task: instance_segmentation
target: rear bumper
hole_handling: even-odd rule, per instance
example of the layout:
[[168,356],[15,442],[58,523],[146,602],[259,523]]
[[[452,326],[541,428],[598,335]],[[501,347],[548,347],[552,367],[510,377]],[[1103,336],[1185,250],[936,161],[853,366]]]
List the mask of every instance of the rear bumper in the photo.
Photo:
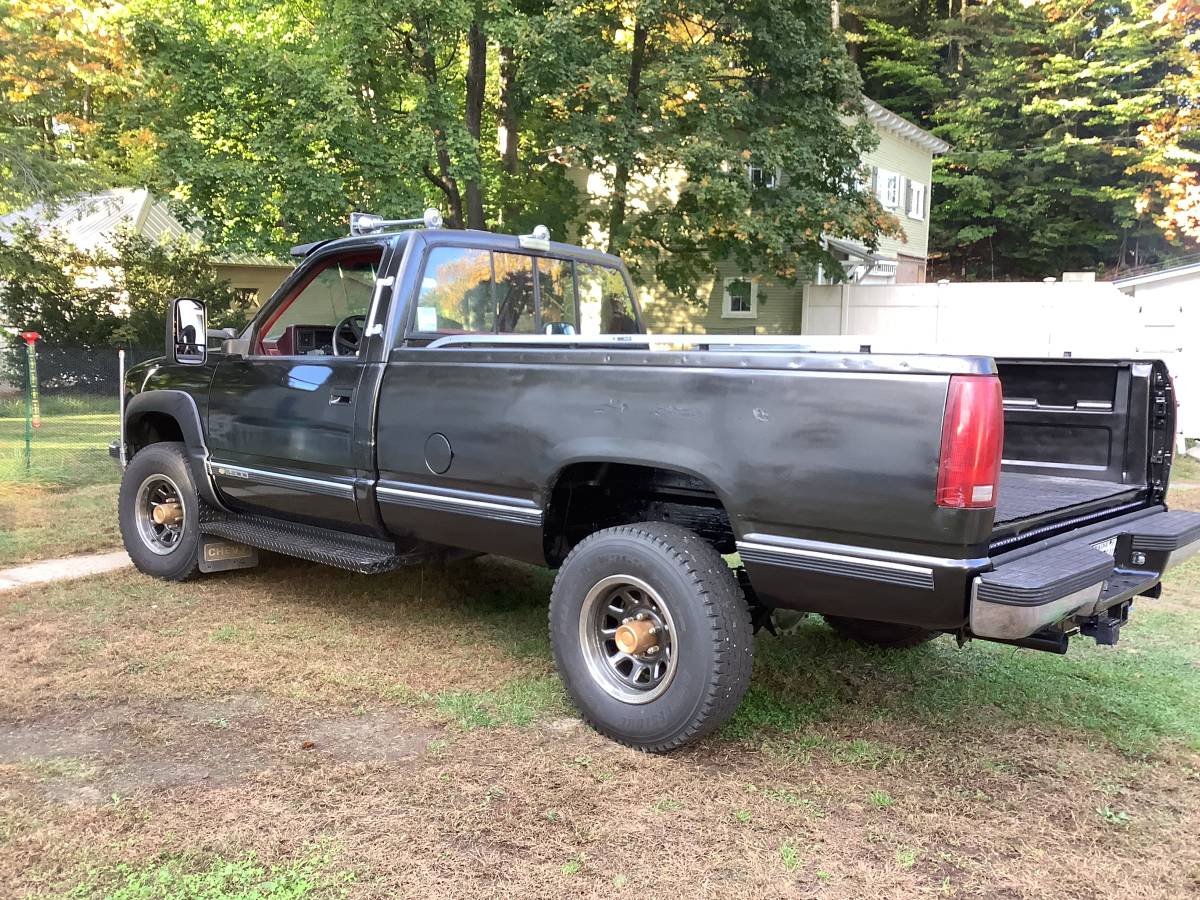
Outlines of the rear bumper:
[[1181,511],[1170,512],[1158,509],[1124,519],[1106,529],[1090,530],[1087,536],[1013,558],[997,557],[991,570],[972,578],[969,623],[971,633],[984,639],[1019,640],[1066,619],[1078,616],[1092,616],[1154,588],[1167,570],[1200,552],[1200,513]]

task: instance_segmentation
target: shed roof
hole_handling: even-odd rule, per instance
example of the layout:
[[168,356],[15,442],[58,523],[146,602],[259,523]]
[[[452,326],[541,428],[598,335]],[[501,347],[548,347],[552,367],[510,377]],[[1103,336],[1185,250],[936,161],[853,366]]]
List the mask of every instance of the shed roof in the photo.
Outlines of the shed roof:
[[20,222],[28,222],[43,231],[59,231],[66,234],[73,244],[84,251],[110,246],[118,231],[124,227],[153,241],[162,237],[175,238],[185,235],[188,230],[172,215],[165,202],[155,199],[147,188],[117,188],[78,197],[59,204],[40,203],[0,217],[0,235],[10,233]]
[[1200,278],[1200,260],[1180,264],[1114,279],[1112,283],[1122,290],[1143,284],[1187,278]]

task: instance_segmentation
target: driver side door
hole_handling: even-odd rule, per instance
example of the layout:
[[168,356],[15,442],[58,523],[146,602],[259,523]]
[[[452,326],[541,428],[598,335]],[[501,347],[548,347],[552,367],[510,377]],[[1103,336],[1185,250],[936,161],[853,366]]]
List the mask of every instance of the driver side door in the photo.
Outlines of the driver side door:
[[324,252],[308,260],[262,310],[251,327],[247,355],[221,359],[211,384],[208,417],[210,464],[216,485],[232,505],[251,511],[291,518],[320,519],[337,526],[360,525],[356,496],[356,481],[369,477],[369,449],[355,439],[356,425],[369,427],[371,398],[358,396],[364,370],[362,333],[379,290],[388,248],[381,244]]

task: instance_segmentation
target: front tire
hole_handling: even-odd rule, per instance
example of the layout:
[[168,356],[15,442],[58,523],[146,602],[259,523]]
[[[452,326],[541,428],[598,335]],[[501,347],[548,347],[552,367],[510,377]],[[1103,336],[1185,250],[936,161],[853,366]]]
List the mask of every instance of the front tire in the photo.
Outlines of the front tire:
[[902,649],[916,647],[933,640],[940,632],[926,630],[919,627],[875,621],[825,615],[824,619],[833,630],[843,637],[864,645],[888,649]]
[[197,494],[183,444],[176,442],[163,442],[149,445],[134,456],[123,473],[118,501],[118,518],[124,546],[135,566],[142,573],[170,581],[183,581],[195,576],[199,569],[198,553],[200,500]]
[[550,604],[549,625],[556,663],[566,689],[587,722],[599,732],[632,748],[663,753],[704,737],[726,722],[739,705],[750,680],[753,655],[752,618],[735,576],[717,551],[694,533],[669,523],[647,522],[600,530],[580,542],[570,553],[556,577]]

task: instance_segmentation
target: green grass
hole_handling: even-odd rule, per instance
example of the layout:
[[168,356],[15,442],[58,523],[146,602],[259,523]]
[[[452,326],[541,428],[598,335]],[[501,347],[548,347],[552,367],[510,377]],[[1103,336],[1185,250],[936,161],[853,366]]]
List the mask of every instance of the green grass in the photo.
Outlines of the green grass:
[[[43,417],[54,416],[69,416],[85,414],[106,414],[114,416],[118,414],[119,402],[114,389],[113,395],[82,394],[42,395],[39,400],[40,411]],[[25,403],[23,395],[0,397],[0,418],[23,418],[25,414]]]
[[85,879],[65,895],[73,900],[88,898],[104,898],[108,900],[298,900],[314,896],[345,895],[345,889],[338,889],[353,880],[353,876],[347,872],[328,873],[328,856],[316,855],[271,866],[261,863],[252,852],[235,859],[215,857],[202,864],[191,858],[170,858],[138,866],[125,864],[89,871]]
[[432,700],[440,714],[463,728],[495,727],[508,725],[528,726],[538,718],[554,711],[565,712],[567,708],[565,694],[558,679],[553,677],[518,678],[497,689],[484,691],[447,691],[421,698]]
[[31,482],[72,486],[118,481],[120,471],[107,452],[108,444],[119,435],[120,424],[115,400],[110,403],[93,402],[85,397],[62,397],[42,404],[40,426],[31,430],[30,453],[26,456],[26,424],[23,408],[14,408],[10,401],[0,407],[0,482]]
[[[1015,724],[1039,724],[1096,734],[1130,755],[1151,752],[1164,740],[1177,741],[1192,749],[1200,749],[1200,619],[1195,614],[1156,610],[1154,600],[1140,600],[1117,648],[1099,647],[1085,639],[1073,639],[1070,653],[1062,657],[978,641],[960,651],[949,637],[907,652],[865,649],[838,637],[814,616],[783,640],[759,640],[753,681],[745,700],[724,734],[729,737],[760,742],[794,757],[824,751],[835,761],[876,767],[899,759],[889,749],[864,741],[860,747],[809,736],[809,731],[830,722],[852,726],[864,716],[963,729],[1007,720]],[[1193,590],[1200,577],[1200,562],[1193,562],[1167,578],[1166,592]]]
[[1200,461],[1182,454],[1176,454],[1172,463],[1171,476],[1172,482],[1195,482],[1200,481]]

